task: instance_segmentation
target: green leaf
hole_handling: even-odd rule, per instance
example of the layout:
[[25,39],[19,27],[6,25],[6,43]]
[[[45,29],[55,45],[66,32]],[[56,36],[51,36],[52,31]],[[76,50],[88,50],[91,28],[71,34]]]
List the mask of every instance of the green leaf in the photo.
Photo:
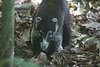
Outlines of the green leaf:
[[96,41],[93,42],[95,43],[100,43],[100,40],[96,40]]
[[100,67],[100,65],[97,66]]
[[14,58],[14,66],[18,66],[25,67],[40,67],[40,66],[35,64],[35,63],[28,61],[24,61],[24,59],[18,58]]

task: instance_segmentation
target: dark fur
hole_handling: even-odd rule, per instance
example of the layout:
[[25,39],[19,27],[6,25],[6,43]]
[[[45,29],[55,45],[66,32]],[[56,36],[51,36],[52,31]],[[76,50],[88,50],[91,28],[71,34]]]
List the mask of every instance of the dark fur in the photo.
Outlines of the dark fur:
[[[57,18],[58,20],[58,29],[55,36],[54,34],[53,36],[50,40],[50,43],[48,49],[45,51],[44,51],[47,55],[48,56],[49,56],[55,52],[53,51],[58,51],[59,45],[62,45],[64,47],[68,45],[70,45],[71,37],[71,26],[70,22],[71,20],[71,16],[69,11],[68,4],[65,0],[43,0],[43,1],[39,6],[34,14],[33,18],[33,22],[32,22],[33,24],[32,28],[31,39],[32,47],[34,55],[37,55],[42,51],[40,45],[40,37],[38,35],[38,30],[41,29],[46,33],[49,29],[50,30],[55,31],[55,26],[51,21],[52,18]],[[42,19],[41,23],[40,21],[39,24],[37,25],[37,29],[36,26],[35,18],[37,17],[41,17]]]

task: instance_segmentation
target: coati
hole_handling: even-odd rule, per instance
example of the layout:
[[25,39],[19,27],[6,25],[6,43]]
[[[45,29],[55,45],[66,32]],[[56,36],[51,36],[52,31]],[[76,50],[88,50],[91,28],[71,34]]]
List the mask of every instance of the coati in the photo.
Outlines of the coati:
[[68,2],[67,4],[66,0],[43,0],[41,4],[39,6],[35,12],[33,16],[32,26],[31,33],[31,42],[34,56],[35,55],[37,55],[42,51],[46,53],[48,57],[56,51],[58,51],[62,50],[65,46],[70,45],[71,37],[71,15],[69,11]]

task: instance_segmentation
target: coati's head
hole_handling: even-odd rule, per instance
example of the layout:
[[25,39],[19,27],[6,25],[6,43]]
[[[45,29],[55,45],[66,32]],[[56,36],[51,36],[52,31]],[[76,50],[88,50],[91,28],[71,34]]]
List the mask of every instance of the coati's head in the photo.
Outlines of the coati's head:
[[46,51],[53,36],[56,31],[57,31],[58,27],[58,19],[56,18],[50,18],[52,19],[49,18],[47,19],[39,17],[36,17],[35,22],[36,22],[36,26],[38,33],[38,37],[39,35],[41,49],[44,51]]

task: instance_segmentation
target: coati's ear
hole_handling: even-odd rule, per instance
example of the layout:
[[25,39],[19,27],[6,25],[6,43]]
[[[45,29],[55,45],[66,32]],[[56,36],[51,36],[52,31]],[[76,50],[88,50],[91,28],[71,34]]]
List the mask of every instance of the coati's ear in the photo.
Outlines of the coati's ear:
[[36,22],[39,22],[43,19],[41,17],[36,17]]
[[57,18],[53,18],[52,21],[53,22],[58,22]]
[[52,18],[52,22],[54,22],[55,26],[55,33],[58,29],[58,19],[56,18]]

